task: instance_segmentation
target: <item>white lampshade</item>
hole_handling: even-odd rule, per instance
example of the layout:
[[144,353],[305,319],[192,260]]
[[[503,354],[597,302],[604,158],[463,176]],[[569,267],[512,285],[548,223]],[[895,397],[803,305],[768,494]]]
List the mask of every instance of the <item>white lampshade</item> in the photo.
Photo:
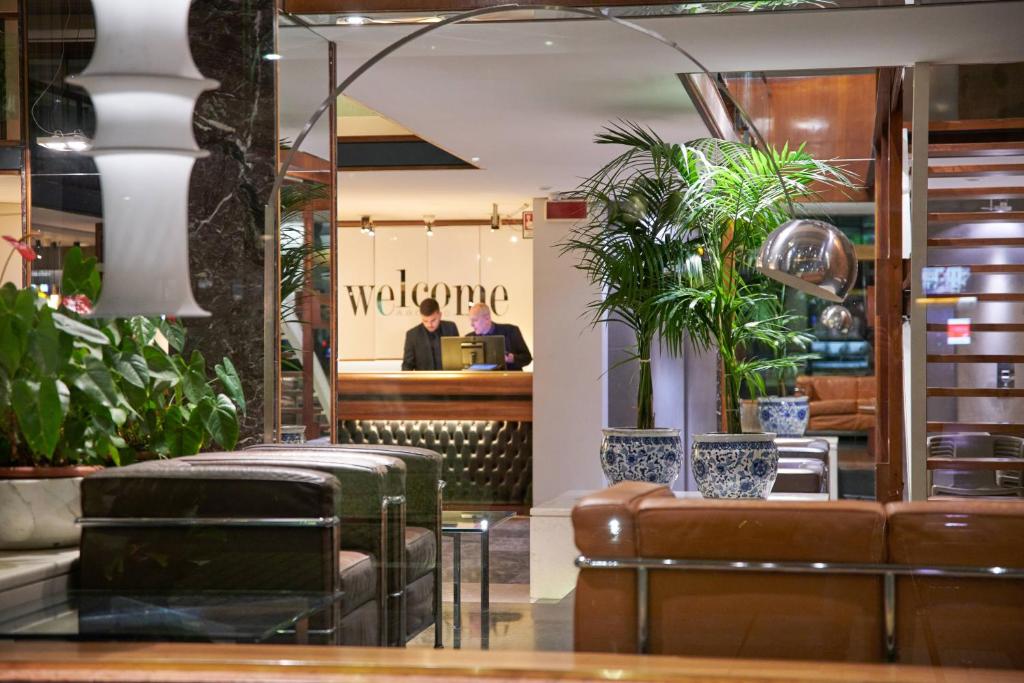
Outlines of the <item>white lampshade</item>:
[[89,91],[96,111],[97,126],[90,155],[95,158],[101,179],[104,223],[103,288],[92,315],[96,317],[119,317],[138,315],[206,316],[192,296],[188,257],[188,191],[194,160],[207,154],[198,148],[191,128],[195,102],[202,91],[218,87],[218,82],[203,78],[192,60],[188,39],[189,0],[162,0],[153,3],[136,0],[92,0],[96,24],[97,42],[88,68],[68,81]]

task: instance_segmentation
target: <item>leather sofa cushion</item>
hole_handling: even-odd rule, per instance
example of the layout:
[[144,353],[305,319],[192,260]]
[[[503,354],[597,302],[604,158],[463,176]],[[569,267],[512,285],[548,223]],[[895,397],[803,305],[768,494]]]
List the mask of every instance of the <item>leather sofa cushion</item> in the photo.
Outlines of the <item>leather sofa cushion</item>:
[[634,517],[638,504],[647,499],[674,499],[672,492],[665,486],[640,482],[622,482],[609,488],[586,496],[571,510],[576,546],[582,554],[600,557],[631,557],[636,556]]
[[[878,661],[882,656],[882,581],[875,576],[819,576],[755,573],[662,571],[650,570],[651,653],[712,657],[740,657],[856,661]],[[784,561],[880,562],[884,556],[884,516],[881,504],[863,502],[799,503],[795,502],[652,500],[640,504],[637,514],[640,556],[653,558],[670,557],[693,559]]]
[[810,412],[811,416],[837,415],[852,414],[856,413],[858,403],[856,399],[829,399],[825,400],[814,401],[809,403]]
[[407,618],[407,638],[415,635],[431,624],[433,620],[434,577],[432,573],[428,573],[409,584],[406,590]]
[[[900,663],[927,665],[1024,669],[1024,581],[994,578],[947,578],[897,577],[897,639]],[[896,503],[887,505],[889,520],[888,549],[890,563],[911,564],[986,567],[1024,567],[1024,506],[1017,502],[959,501],[935,501],[916,503]]]
[[644,500],[637,508],[638,554],[645,557],[682,557],[693,559],[776,561],[881,562],[885,558],[884,537],[885,518],[881,504],[858,501],[837,501],[824,505],[806,502],[775,502],[677,499],[671,498]]
[[378,587],[378,569],[371,556],[360,552],[342,550],[339,554],[339,569],[341,588],[344,593],[342,615],[349,614],[357,608],[370,601],[376,602]]
[[376,602],[366,603],[344,616],[340,623],[340,644],[348,646],[362,646],[367,647],[380,645],[379,610]]
[[406,583],[410,584],[433,570],[436,556],[436,547],[434,534],[430,530],[420,527],[407,527],[405,535],[406,543]]
[[808,426],[808,431],[867,431],[873,429],[875,425],[875,416],[870,414],[856,413],[852,414],[811,416]]

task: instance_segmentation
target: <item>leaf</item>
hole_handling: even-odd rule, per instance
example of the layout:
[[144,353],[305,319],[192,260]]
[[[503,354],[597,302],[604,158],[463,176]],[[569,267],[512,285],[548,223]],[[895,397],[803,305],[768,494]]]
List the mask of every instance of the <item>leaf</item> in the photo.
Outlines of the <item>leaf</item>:
[[208,414],[206,422],[206,428],[213,438],[224,450],[229,451],[233,450],[237,442],[239,431],[238,418],[235,405],[229,397],[223,394],[218,394],[215,408]]
[[23,322],[18,317],[4,313],[0,318],[0,362],[8,373],[13,376],[17,373],[28,344],[29,331]]
[[183,392],[190,403],[198,403],[207,397],[213,397],[213,392],[208,383],[206,375],[206,362],[200,351],[194,351],[184,373]]
[[163,447],[167,454],[171,456],[191,455],[199,452],[202,444],[204,431],[201,424],[194,424],[186,418],[180,408],[174,408],[168,412],[164,425],[164,440]]
[[153,346],[147,346],[141,350],[147,365],[150,378],[155,382],[161,383],[167,388],[177,386],[182,379],[181,375],[170,357],[160,348]]
[[157,327],[167,340],[170,348],[181,354],[184,349],[186,338],[186,332],[184,326],[177,322],[172,322],[164,318],[158,320]]
[[128,322],[129,328],[134,339],[139,346],[145,346],[151,344],[156,336],[157,328],[153,321],[148,318],[141,316],[132,316]]
[[67,347],[62,347],[59,334],[49,308],[40,309],[38,321],[35,328],[28,334],[30,354],[41,375],[56,376],[60,368],[67,362],[67,357],[63,354]]
[[80,247],[74,247],[65,254],[62,265],[63,271],[61,285],[61,291],[66,295],[84,295],[91,301],[96,301],[99,295],[101,286],[100,277],[96,267],[96,261],[95,257],[84,258]]
[[103,362],[88,356],[84,361],[83,370],[74,378],[73,383],[75,387],[82,391],[93,400],[106,408],[111,409],[120,407],[123,402],[122,396],[116,387],[109,370]]
[[114,359],[114,368],[118,375],[128,383],[136,387],[144,389],[148,387],[149,375],[148,368],[144,357],[137,354],[121,354]]
[[52,313],[54,325],[61,331],[87,342],[98,345],[110,345],[110,340],[103,332],[96,328],[70,318],[60,313]]
[[235,367],[229,357],[225,357],[221,363],[215,366],[215,371],[217,376],[220,380],[226,393],[244,415],[246,411],[246,403],[240,378]]
[[16,380],[13,384],[12,389],[14,408],[22,434],[33,451],[49,461],[52,457],[60,436],[60,429],[63,417],[59,392],[56,382],[51,378],[42,378],[38,383],[25,380]]

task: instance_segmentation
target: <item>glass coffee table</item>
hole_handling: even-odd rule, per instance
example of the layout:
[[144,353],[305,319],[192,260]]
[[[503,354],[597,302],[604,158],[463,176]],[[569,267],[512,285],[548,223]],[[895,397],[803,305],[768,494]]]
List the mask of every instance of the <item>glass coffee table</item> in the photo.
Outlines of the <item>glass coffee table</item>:
[[515,512],[503,511],[444,511],[442,518],[442,534],[451,537],[453,542],[453,648],[461,648],[461,540],[463,535],[478,535],[480,539],[481,575],[481,649],[489,649],[490,616],[489,601],[489,533],[496,526],[514,516]]
[[329,611],[342,597],[341,593],[275,591],[257,592],[212,591],[198,592],[115,592],[107,590],[70,590],[22,607],[14,613],[0,616],[0,638],[25,639],[218,642],[255,643],[282,641],[304,644],[311,642],[329,642],[334,634],[316,627],[315,616]]

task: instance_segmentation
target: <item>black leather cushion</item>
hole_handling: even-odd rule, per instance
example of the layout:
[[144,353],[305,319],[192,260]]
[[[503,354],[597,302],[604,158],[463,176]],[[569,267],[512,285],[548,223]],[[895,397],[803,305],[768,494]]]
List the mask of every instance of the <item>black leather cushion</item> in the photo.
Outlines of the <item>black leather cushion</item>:
[[390,421],[344,420],[338,422],[338,442],[345,444],[392,444],[424,447],[443,455],[444,502],[522,504],[529,504],[531,499],[532,467],[532,422],[480,421]]
[[428,573],[410,584],[406,590],[407,612],[407,637],[417,634],[433,622],[433,598],[434,578],[433,574]]
[[406,582],[409,584],[433,570],[436,556],[436,547],[434,534],[428,530],[421,527],[406,527]]
[[378,569],[372,558],[368,554],[352,551],[340,551],[339,556],[339,568],[341,589],[344,593],[342,614],[347,614],[366,603],[372,601],[376,604],[378,585]]

